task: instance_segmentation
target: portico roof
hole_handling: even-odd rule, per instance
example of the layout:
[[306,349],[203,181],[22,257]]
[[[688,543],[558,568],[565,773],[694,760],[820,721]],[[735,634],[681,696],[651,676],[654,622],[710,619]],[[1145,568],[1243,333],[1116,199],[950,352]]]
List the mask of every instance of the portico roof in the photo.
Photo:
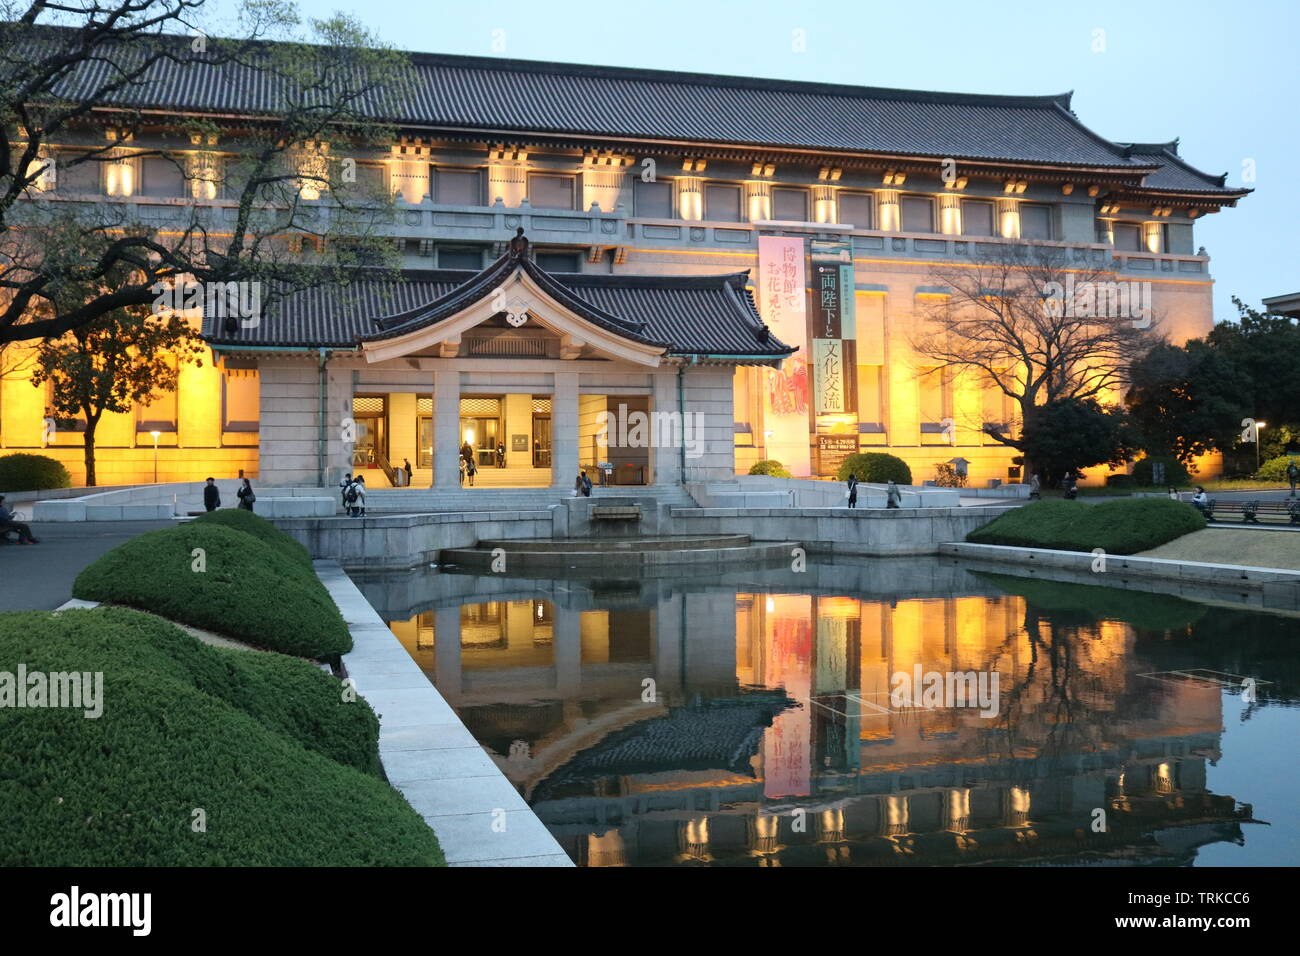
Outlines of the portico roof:
[[558,318],[567,323],[563,331],[590,340],[601,339],[630,355],[704,357],[756,364],[776,364],[796,350],[775,338],[761,319],[748,286],[748,272],[698,276],[666,276],[548,273],[529,256],[527,240],[520,234],[505,255],[480,272],[449,270],[409,271],[396,280],[364,271],[346,286],[323,287],[290,294],[276,301],[254,327],[244,328],[242,323],[205,319],[204,337],[218,348],[295,349],[307,348],[352,349],[378,355],[403,340],[432,342],[455,334],[459,327],[524,304],[534,319]]

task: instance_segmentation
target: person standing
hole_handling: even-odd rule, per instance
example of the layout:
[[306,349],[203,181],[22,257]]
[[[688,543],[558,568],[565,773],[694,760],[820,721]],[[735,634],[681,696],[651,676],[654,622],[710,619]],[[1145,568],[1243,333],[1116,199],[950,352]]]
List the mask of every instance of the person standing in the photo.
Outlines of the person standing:
[[855,509],[857,502],[857,492],[859,481],[856,474],[850,474],[847,484],[848,488],[848,508]]
[[458,460],[458,481],[460,486],[464,486],[466,479],[466,461],[462,456]]
[[575,478],[573,493],[574,497],[580,497],[584,496],[585,482],[584,483],[585,472],[580,472]]
[[242,485],[238,488],[237,495],[239,501],[238,508],[253,512],[256,496],[252,488],[250,480],[246,477],[242,479]]
[[364,517],[366,512],[366,488],[363,475],[358,475],[354,483],[354,506],[353,508],[354,516]]
[[347,508],[347,496],[348,490],[353,481],[352,473],[348,472],[344,477],[339,484],[341,492],[341,501],[345,511]]
[[590,478],[587,474],[585,470],[582,470],[580,476],[582,484],[582,496],[590,498],[592,493],[593,484]]
[[1038,473],[1034,473],[1031,477],[1029,485],[1029,500],[1041,500],[1041,481]]
[[404,482],[404,486],[409,487],[411,483],[413,472],[408,458],[403,458],[403,466],[405,474]]
[[1296,493],[1297,483],[1300,478],[1300,467],[1297,466],[1293,457],[1289,462],[1286,471],[1286,475],[1290,485],[1290,493],[1289,497],[1293,499],[1296,498]]
[[897,509],[901,508],[901,494],[895,482],[890,480],[887,486],[887,508],[892,509]]
[[477,466],[472,456],[466,461],[466,473],[469,486],[473,487],[475,483],[475,477],[477,473]]
[[220,497],[219,490],[215,485],[215,480],[211,477],[207,477],[204,489],[204,505],[207,512],[213,511],[220,507]]
[[505,448],[503,442],[498,442],[496,449],[497,468],[501,469],[505,469]]

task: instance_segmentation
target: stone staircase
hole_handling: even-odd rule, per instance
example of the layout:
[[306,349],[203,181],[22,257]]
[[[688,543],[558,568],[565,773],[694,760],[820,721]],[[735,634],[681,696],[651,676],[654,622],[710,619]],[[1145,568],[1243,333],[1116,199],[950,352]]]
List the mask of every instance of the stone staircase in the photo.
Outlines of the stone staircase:
[[[477,484],[474,488],[444,490],[413,487],[405,489],[375,489],[367,491],[367,513],[482,512],[533,511],[546,509],[571,496],[570,491],[548,488],[493,488]],[[624,498],[633,497],[679,507],[697,507],[694,501],[680,485],[661,488],[629,487],[593,488],[593,498],[612,497]]]

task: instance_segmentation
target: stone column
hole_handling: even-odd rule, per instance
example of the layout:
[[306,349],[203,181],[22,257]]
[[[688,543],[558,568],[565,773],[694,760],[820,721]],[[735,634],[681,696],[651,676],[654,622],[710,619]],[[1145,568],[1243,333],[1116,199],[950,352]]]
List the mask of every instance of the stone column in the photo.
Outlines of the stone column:
[[[656,415],[670,415],[671,419],[656,419],[666,421],[677,421],[677,428],[664,428],[660,437],[668,436],[685,441],[687,426],[692,429],[691,438],[702,441],[703,436],[695,434],[696,420],[678,421],[677,369],[672,366],[661,366],[653,375],[653,393],[650,405],[652,421]],[[656,486],[671,486],[679,484],[682,479],[682,450],[665,444],[651,447],[652,484]]]
[[460,380],[459,372],[451,369],[438,369],[434,375],[434,423],[433,433],[434,450],[433,487],[450,491],[459,487],[459,474],[458,461],[461,439],[459,422]]
[[581,690],[582,677],[581,612],[556,606],[554,610],[554,663],[556,671],[556,688],[562,697],[576,696]]
[[578,471],[579,452],[578,437],[578,399],[579,395],[578,372],[554,372],[554,391],[552,399],[552,488],[571,489]]
[[443,696],[452,700],[460,696],[462,688],[461,647],[461,608],[457,607],[439,608],[434,611],[434,628],[436,684]]

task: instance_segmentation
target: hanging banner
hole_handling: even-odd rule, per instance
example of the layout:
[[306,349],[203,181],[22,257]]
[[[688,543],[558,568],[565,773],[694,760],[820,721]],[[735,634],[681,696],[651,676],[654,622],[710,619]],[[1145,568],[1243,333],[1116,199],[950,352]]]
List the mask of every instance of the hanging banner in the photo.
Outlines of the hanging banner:
[[784,361],[781,370],[769,370],[765,405],[764,436],[767,457],[780,461],[794,476],[805,477],[811,474],[809,427],[810,411],[804,242],[801,238],[762,236],[759,240],[759,307],[763,320],[777,339],[799,350]]
[[818,444],[817,475],[833,475],[845,456],[857,452],[858,434],[856,382],[856,295],[851,243],[835,241],[812,241],[810,255],[813,278],[812,299],[808,328],[812,358],[813,420],[811,424]]
[[770,595],[766,603],[765,640],[767,644],[763,682],[766,687],[783,690],[787,696],[799,702],[800,706],[787,709],[776,715],[763,737],[764,796],[769,799],[810,795],[812,772],[812,705],[810,699],[813,663],[812,597],[804,595]]

